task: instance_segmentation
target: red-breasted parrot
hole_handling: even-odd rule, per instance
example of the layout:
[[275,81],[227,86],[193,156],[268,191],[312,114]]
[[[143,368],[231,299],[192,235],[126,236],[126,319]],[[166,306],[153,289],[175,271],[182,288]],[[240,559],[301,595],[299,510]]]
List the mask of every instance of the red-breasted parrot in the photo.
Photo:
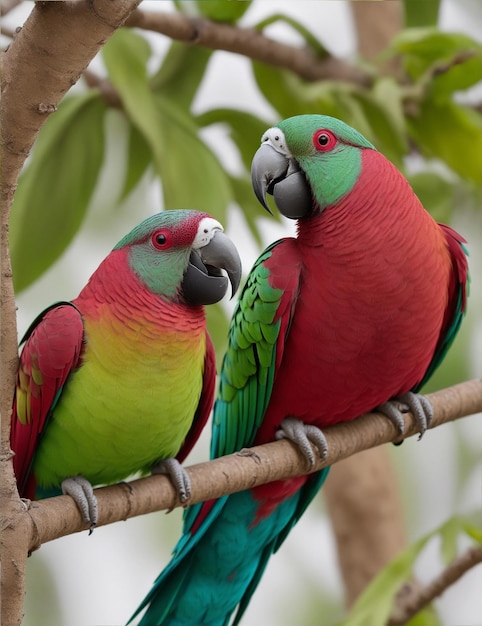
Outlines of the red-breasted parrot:
[[192,210],[164,211],[146,219],[121,240],[93,274],[79,296],[70,302],[58,302],[41,313],[27,330],[20,359],[12,416],[11,446],[15,454],[13,462],[20,495],[30,499],[62,492],[72,495],[77,502],[85,521],[95,525],[97,518],[96,500],[91,485],[114,483],[138,471],[147,472],[162,461],[175,483],[183,501],[189,498],[190,483],[180,464],[196,441],[211,411],[215,385],[215,360],[213,346],[206,328],[204,305],[219,302],[228,289],[228,276],[234,293],[240,281],[241,267],[238,252],[218,221],[207,214]]
[[[416,197],[403,175],[357,131],[337,119],[319,115],[304,115],[287,119],[266,131],[252,164],[254,192],[265,207],[265,192],[272,194],[278,209],[286,217],[297,219],[297,237],[278,240],[264,251],[253,266],[233,316],[213,419],[212,458],[285,436],[296,442],[312,462],[311,439],[324,455],[326,442],[320,428],[348,420],[379,407],[403,429],[398,398],[416,413],[422,433],[431,419],[431,405],[416,393],[442,359],[457,332],[466,307],[467,262],[462,237],[447,226],[437,224]],[[184,516],[184,533],[171,560],[137,610],[147,607],[141,625],[227,625],[236,610],[235,625],[239,622],[273,552],[277,550],[322,485],[328,469],[311,475],[276,482],[188,508]]]

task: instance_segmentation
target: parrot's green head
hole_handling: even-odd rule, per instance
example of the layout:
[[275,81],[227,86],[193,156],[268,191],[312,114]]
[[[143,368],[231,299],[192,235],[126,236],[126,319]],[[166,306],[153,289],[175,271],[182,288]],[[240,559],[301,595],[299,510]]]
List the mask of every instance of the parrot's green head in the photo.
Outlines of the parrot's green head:
[[[151,292],[173,301],[181,301],[194,306],[217,303],[226,293],[229,279],[231,283],[233,296],[239,285],[241,274],[241,261],[236,248],[229,238],[223,233],[223,228],[219,222],[207,214],[193,210],[168,210],[150,217],[137,226],[118,243],[114,250],[122,250],[126,252],[129,268],[135,273]],[[227,278],[222,271],[226,270]]]
[[362,165],[362,151],[366,149],[375,150],[374,146],[357,131],[338,119],[321,115],[301,115],[286,119],[265,132],[262,138],[260,147],[254,157],[252,167],[252,179],[254,191],[262,204],[268,209],[265,198],[266,193],[273,195],[276,204],[281,213],[287,217],[294,219],[310,216],[335,203],[352,189],[360,174]]

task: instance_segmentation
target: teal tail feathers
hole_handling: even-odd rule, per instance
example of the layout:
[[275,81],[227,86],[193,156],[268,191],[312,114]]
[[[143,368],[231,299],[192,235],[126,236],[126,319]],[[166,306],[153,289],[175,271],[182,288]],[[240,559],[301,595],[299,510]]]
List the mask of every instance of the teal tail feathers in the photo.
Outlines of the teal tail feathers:
[[176,547],[171,561],[155,581],[153,586],[132,617],[129,623],[143,610],[148,607],[138,626],[227,626],[236,610],[234,625],[239,623],[260,580],[271,555],[277,550],[325,480],[328,468],[310,477],[303,488],[290,497],[282,501],[265,517],[259,517],[260,502],[255,498],[255,491],[245,491],[211,502],[192,506],[185,512],[184,533]]

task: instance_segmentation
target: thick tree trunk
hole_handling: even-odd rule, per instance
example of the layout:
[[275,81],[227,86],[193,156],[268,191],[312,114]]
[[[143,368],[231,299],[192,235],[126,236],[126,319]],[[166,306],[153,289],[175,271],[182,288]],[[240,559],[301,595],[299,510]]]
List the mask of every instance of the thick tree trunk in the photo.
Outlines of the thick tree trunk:
[[[378,56],[389,44],[392,39],[401,29],[403,25],[403,2],[399,0],[387,0],[380,2],[354,0],[351,5],[357,36],[357,44],[359,55],[370,61],[374,61]],[[391,61],[381,66],[384,71],[393,75],[398,72],[398,63]]]
[[387,447],[385,446],[359,453],[334,466],[324,488],[324,493],[337,542],[339,562],[345,587],[346,605],[351,606],[370,581],[405,545],[405,537],[402,506],[399,495],[399,488],[391,464]]
[[0,412],[2,420],[0,452],[1,552],[1,623],[5,626],[18,625],[22,621],[26,558],[34,529],[32,521],[18,495],[11,462],[12,457],[9,444],[10,416],[17,364],[17,339],[15,302],[8,245],[8,228],[10,209],[20,172],[40,129],[49,115],[55,111],[62,97],[76,81],[95,55],[115,30],[122,25],[141,0],[88,0],[72,2],[37,2],[23,27],[4,54],[2,72],[2,135],[1,236],[0,247],[1,283],[0,301],[1,337],[0,368],[1,377],[0,396]]

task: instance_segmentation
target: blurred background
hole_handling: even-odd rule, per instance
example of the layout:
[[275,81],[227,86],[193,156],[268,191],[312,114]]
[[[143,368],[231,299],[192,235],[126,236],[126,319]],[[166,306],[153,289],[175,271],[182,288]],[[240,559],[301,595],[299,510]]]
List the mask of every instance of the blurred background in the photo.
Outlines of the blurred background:
[[[367,85],[335,76],[315,82],[226,51],[187,47],[151,30],[122,29],[109,43],[46,126],[21,179],[12,214],[12,252],[17,294],[19,338],[39,311],[56,300],[75,298],[95,268],[122,236],[145,217],[166,208],[199,208],[218,216],[241,251],[246,274],[262,248],[277,238],[294,232],[293,222],[263,214],[249,187],[247,163],[256,150],[263,130],[285,116],[309,111],[337,115],[360,130],[405,173],[426,206],[438,220],[451,223],[468,241],[472,277],[469,310],[460,334],[444,364],[431,381],[430,391],[482,375],[482,210],[482,6],[479,0],[448,0],[418,3],[430,6],[426,14],[412,2],[390,1],[400,7],[401,23],[388,24],[388,45],[372,53],[367,47],[360,6],[376,3],[357,2],[358,16],[348,1],[254,0],[250,2],[158,2],[145,0],[140,7],[143,12],[179,12],[239,25],[262,27],[266,36],[293,46],[308,46],[321,58],[330,54],[369,78]],[[180,534],[181,510],[158,513],[69,537],[42,546],[29,560],[25,626],[78,626],[92,624],[105,626],[125,623],[165,564]],[[480,511],[482,491],[482,420],[475,416],[430,431],[420,443],[413,438],[390,452],[400,489],[409,543],[454,517]],[[321,493],[287,539],[281,551],[274,556],[242,622],[247,626],[332,625],[345,617],[344,594],[333,533]],[[480,626],[482,569],[479,565],[435,602],[439,623],[449,626]],[[439,538],[434,538],[415,562],[415,575],[426,583],[443,567]],[[225,302],[209,314],[210,328],[221,356],[233,303]],[[124,84],[149,89],[163,123],[154,122],[151,140],[146,129],[152,120],[141,120],[143,106]],[[25,21],[34,3],[22,2],[3,18],[2,46],[8,45],[11,33]],[[208,459],[209,426],[187,463]],[[471,543],[461,532],[456,541],[460,551]],[[110,98],[104,79],[108,80],[121,102]],[[122,61],[134,59],[129,68]]]

